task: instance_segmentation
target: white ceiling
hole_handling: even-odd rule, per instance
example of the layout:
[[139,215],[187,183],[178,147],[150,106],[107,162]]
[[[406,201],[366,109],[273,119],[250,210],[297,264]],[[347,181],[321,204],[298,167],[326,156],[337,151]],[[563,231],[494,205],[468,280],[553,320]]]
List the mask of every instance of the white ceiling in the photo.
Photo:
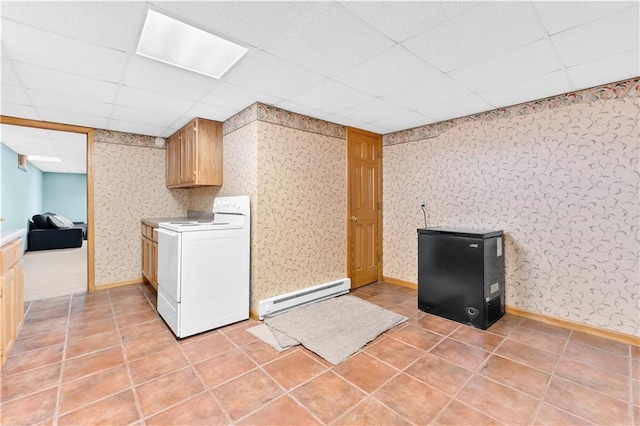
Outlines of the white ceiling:
[[[638,1],[568,2],[453,2],[411,1],[347,2],[337,1],[275,2],[199,1],[21,2],[2,1],[2,115],[167,137],[196,115],[222,121],[257,101],[307,115],[384,134],[395,131],[607,83],[640,75]],[[150,8],[236,42],[251,49],[220,81],[134,55],[146,10]]]
[[[28,161],[34,166],[44,172],[67,173],[86,173],[86,135],[77,133],[32,128],[28,127],[0,124],[0,141],[17,153],[27,155]],[[60,158],[61,162],[39,161],[33,160],[29,155],[36,155],[49,157]]]

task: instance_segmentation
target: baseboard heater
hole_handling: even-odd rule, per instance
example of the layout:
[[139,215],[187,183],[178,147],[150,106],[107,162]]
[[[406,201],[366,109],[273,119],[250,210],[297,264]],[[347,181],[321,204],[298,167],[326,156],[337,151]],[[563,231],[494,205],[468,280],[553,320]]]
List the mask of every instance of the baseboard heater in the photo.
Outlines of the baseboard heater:
[[351,285],[349,277],[334,281],[299,290],[258,301],[258,309],[259,319],[262,320],[266,317],[285,312],[293,308],[299,307],[344,294],[349,292]]

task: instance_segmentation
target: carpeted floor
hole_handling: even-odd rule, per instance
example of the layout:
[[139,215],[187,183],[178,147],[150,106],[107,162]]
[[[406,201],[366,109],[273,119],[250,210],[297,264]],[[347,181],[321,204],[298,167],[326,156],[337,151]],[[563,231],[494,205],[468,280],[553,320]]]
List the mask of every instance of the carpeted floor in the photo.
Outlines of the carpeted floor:
[[84,240],[82,248],[75,248],[55,250],[47,250],[26,252],[24,256],[24,300],[29,301],[49,298],[85,292],[87,288],[87,244]]

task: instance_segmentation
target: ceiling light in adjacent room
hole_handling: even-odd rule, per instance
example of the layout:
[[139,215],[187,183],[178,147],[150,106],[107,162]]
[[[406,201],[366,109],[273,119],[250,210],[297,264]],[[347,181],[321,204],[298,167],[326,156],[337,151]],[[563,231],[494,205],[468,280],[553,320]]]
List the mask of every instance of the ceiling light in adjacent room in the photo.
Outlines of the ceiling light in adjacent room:
[[154,11],[148,10],[136,52],[139,55],[182,68],[216,78],[220,78],[249,50],[246,48],[184,23]]

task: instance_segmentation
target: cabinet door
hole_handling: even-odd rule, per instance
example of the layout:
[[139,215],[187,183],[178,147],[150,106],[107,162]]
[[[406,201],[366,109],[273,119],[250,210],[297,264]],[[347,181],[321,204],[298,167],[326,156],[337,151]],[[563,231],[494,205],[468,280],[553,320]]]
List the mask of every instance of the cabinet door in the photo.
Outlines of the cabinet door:
[[174,186],[180,184],[180,132],[178,132],[171,136],[168,141],[166,150],[167,162],[167,174],[166,178],[168,187]]
[[157,289],[157,271],[158,243],[153,241],[151,244],[151,267],[150,265],[151,273],[151,283],[153,287]]
[[21,258],[16,264],[14,268],[15,273],[13,314],[15,322],[16,336],[17,338],[17,332],[20,328],[22,324],[24,317],[24,299],[23,295],[24,273],[24,268],[23,261]]
[[180,156],[181,160],[181,184],[191,184],[196,183],[197,179],[196,155],[197,149],[197,120],[193,120],[183,128]]
[[142,273],[145,278],[149,280],[150,276],[150,267],[151,243],[149,239],[143,236],[142,241]]
[[15,278],[14,273],[14,269],[11,269],[0,278],[0,284],[1,288],[0,293],[0,314],[1,320],[0,339],[1,361],[3,365],[6,360],[6,357],[15,337],[15,330],[11,328],[14,322],[12,318],[13,294],[14,285]]

